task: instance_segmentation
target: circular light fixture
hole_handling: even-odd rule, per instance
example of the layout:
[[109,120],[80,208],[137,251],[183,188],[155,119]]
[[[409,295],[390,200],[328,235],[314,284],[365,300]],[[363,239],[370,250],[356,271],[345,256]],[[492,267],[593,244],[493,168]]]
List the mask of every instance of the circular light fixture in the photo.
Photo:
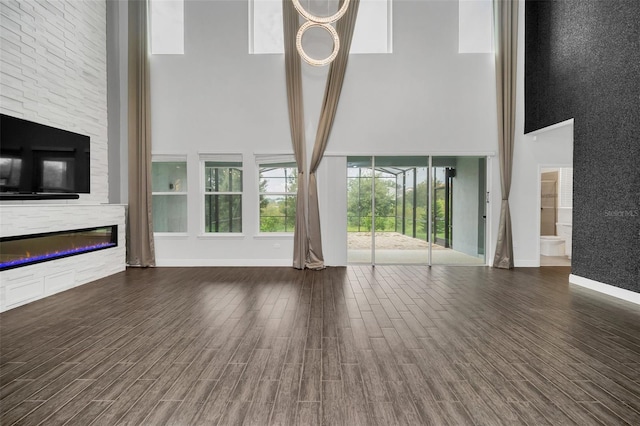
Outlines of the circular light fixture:
[[[314,22],[309,20],[304,23],[297,32],[296,41],[296,47],[302,59],[309,64],[313,66],[324,66],[332,62],[336,57],[339,51],[340,44],[337,32],[333,26],[327,23],[322,23]],[[332,36],[333,40],[333,50],[329,56],[323,59],[315,59],[309,56],[304,50],[302,44],[302,39],[305,32],[312,27],[318,27],[322,28]],[[294,0],[294,3],[298,1]],[[348,1],[344,2],[348,4]]]
[[335,22],[341,18],[346,12],[348,8],[350,0],[345,0],[339,10],[333,15],[326,17],[319,17],[311,14],[300,4],[300,0],[292,0],[293,5],[300,15],[304,17],[308,21],[310,21],[321,24],[327,24]]

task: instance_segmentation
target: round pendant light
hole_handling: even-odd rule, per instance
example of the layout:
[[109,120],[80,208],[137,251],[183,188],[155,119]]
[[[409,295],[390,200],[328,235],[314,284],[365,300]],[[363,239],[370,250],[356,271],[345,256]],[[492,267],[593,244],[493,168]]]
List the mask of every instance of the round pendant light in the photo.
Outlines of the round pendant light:
[[302,16],[308,21],[310,21],[321,24],[327,24],[335,22],[341,18],[346,12],[348,8],[350,0],[344,0],[342,5],[338,11],[333,15],[326,17],[319,17],[311,14],[300,4],[300,0],[292,0],[294,6],[298,13]]
[[[344,0],[341,6],[337,12],[331,16],[323,17],[315,16],[310,13],[300,4],[300,0],[291,0],[296,10],[306,21],[299,29],[296,36],[296,47],[300,56],[304,61],[313,66],[323,66],[332,62],[336,57],[339,51],[340,47],[339,37],[336,30],[331,24],[335,22],[344,16],[349,6],[350,0]],[[315,59],[310,57],[304,50],[302,43],[303,34],[309,29],[314,27],[318,27],[322,28],[330,34],[333,40],[333,48],[331,54],[327,57],[323,59]]]
[[[332,25],[319,23],[310,21],[306,21],[300,28],[297,33],[296,40],[296,47],[302,59],[309,64],[313,66],[324,66],[332,62],[336,57],[339,51],[340,46],[339,37],[336,30]],[[315,59],[309,56],[304,50],[302,43],[302,39],[305,32],[309,29],[314,27],[318,27],[324,29],[332,36],[333,42],[333,49],[330,55],[323,59]]]

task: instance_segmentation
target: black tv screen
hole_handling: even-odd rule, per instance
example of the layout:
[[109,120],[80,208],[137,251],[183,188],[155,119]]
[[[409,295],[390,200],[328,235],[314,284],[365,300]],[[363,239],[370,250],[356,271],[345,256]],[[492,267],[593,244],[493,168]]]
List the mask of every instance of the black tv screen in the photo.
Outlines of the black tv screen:
[[90,137],[6,115],[0,113],[0,192],[22,194],[90,193]]

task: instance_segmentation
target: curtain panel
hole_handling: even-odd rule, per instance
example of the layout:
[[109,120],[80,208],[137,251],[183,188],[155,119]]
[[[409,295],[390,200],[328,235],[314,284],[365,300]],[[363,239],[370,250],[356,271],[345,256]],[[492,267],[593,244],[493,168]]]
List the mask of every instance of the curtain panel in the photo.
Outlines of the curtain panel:
[[494,0],[493,4],[494,12],[494,28],[497,105],[499,155],[502,197],[500,218],[496,249],[493,264],[496,268],[510,269],[514,267],[513,251],[512,230],[509,206],[509,196],[511,185],[514,141],[515,135],[516,101],[517,52],[518,34],[518,14],[519,0]]
[[150,98],[149,93],[149,66],[147,33],[148,9],[147,0],[130,0],[128,7],[129,22],[128,45],[128,182],[129,199],[127,228],[127,261],[130,266],[148,267],[155,266],[155,257],[152,216],[151,172]]
[[313,269],[324,269],[324,259],[322,250],[321,231],[317,185],[316,172],[320,164],[327,146],[335,117],[346,72],[351,44],[359,6],[359,0],[351,0],[347,13],[336,23],[336,29],[340,39],[341,47],[335,60],[330,64],[315,142],[310,167],[309,175],[308,228],[309,245],[307,263],[307,267]]
[[[311,162],[308,181],[306,177],[306,144],[304,132],[304,119],[301,62],[295,42],[299,25],[299,16],[291,0],[283,0],[283,12],[286,82],[289,120],[292,143],[298,169],[298,183],[296,223],[294,234],[294,246],[293,267],[299,269],[321,269],[325,268],[322,246],[317,187],[316,172],[320,164],[327,145],[334,120],[344,79],[360,0],[351,0],[347,13],[336,23],[336,30],[339,36],[341,46],[337,56],[330,65]],[[339,7],[343,4],[341,0]]]
[[283,18],[285,61],[286,81],[289,121],[292,143],[298,171],[297,179],[298,179],[296,218],[294,233],[293,267],[297,269],[305,269],[308,246],[306,212],[307,189],[306,172],[306,148],[301,67],[301,60],[296,49],[295,40],[299,25],[298,13],[295,9],[291,0],[283,0]]

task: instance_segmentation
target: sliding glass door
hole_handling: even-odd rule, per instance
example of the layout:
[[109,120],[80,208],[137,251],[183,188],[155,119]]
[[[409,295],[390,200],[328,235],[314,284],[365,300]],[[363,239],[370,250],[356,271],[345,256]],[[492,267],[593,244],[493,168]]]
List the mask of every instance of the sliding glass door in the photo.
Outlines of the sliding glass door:
[[349,263],[392,264],[485,264],[484,258],[486,210],[486,157],[472,157],[384,156],[366,157],[347,157],[347,207],[348,241],[347,259]]
[[429,176],[428,157],[347,157],[348,169],[348,263],[408,264],[428,264],[428,208]]
[[347,162],[347,219],[348,241],[347,262],[352,263],[373,263],[373,237],[372,228],[374,212],[372,201],[372,194],[374,190],[372,157],[348,157]]

